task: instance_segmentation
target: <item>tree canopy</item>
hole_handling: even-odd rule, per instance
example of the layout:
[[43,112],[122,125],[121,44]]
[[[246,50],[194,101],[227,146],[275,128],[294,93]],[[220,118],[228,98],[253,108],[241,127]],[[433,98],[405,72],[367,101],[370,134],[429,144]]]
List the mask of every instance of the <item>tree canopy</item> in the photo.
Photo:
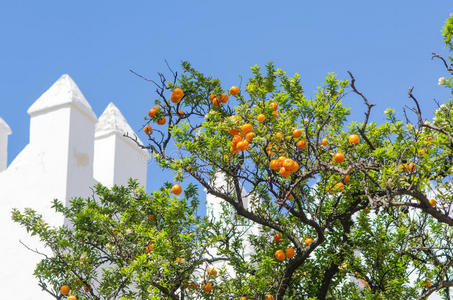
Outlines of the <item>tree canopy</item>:
[[[169,76],[159,73],[159,80],[143,78],[156,86],[157,97],[145,120],[144,130],[149,142],[144,146],[134,137],[138,147],[149,149],[161,168],[174,171],[174,183],[164,183],[161,189],[148,195],[133,181],[126,187],[106,188],[98,184],[92,197],[72,199],[70,208],[54,199],[54,208],[70,222],[71,226],[51,227],[33,210],[13,211],[13,219],[34,235],[38,235],[54,255],[42,258],[35,271],[41,287],[58,299],[74,296],[80,299],[424,299],[435,291],[450,300],[449,286],[453,286],[453,217],[452,213],[453,137],[452,98],[440,103],[431,120],[425,118],[413,88],[408,91],[409,108],[401,120],[391,108],[385,111],[385,123],[379,124],[370,120],[374,104],[359,87],[359,81],[350,72],[347,80],[330,73],[312,96],[305,95],[299,74],[290,76],[270,63],[263,67],[252,66],[252,75],[244,85],[225,90],[220,80],[199,72],[188,62],[183,62],[181,74],[169,68]],[[194,184],[186,184],[182,195],[180,185],[187,178],[194,180],[209,193],[222,201],[224,213],[215,219],[196,215],[200,197]],[[351,92],[360,95],[366,116],[360,120],[350,120],[350,110],[341,103]],[[433,53],[433,57],[443,66],[446,76],[439,79],[439,84],[453,92],[453,58]],[[452,53],[453,13],[441,31],[447,48]],[[220,185],[214,180],[220,173],[226,184]]]

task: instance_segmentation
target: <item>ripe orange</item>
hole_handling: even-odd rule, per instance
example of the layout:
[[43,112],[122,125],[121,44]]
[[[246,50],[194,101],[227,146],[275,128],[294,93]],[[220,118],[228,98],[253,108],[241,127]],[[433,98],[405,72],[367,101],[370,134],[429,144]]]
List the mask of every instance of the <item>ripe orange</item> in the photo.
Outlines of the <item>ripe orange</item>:
[[184,117],[185,115],[185,114],[183,110],[178,110],[178,114],[180,117]]
[[242,136],[240,135],[234,135],[233,139],[232,140],[232,144],[236,144],[241,141],[242,141]]
[[313,239],[312,238],[308,238],[303,242],[305,242],[305,246],[309,247],[308,246],[313,242]]
[[154,107],[152,110],[151,108],[148,112],[149,117],[152,118],[155,116],[158,110],[157,111]]
[[277,161],[279,165],[279,167],[282,167],[284,162],[286,158],[287,157],[281,156],[277,159]]
[[405,168],[407,172],[415,172],[417,168],[417,166],[413,163],[411,163],[407,165],[406,164]]
[[281,132],[277,132],[275,135],[275,137],[279,140],[283,139],[283,134]]
[[241,300],[246,300],[246,297],[244,296],[239,299]]
[[171,102],[176,103],[176,104],[180,102],[181,100],[182,99],[173,92],[170,97]]
[[261,115],[258,115],[257,119],[260,123],[264,122],[264,121],[266,118],[264,114],[259,114]]
[[231,135],[235,136],[233,135],[239,135],[239,131],[238,131],[235,129],[231,129],[228,131]]
[[290,194],[287,199],[289,200],[293,199],[293,195],[291,194]]
[[224,93],[224,95],[223,93],[220,97],[221,102],[225,103],[228,102],[229,98],[229,97],[228,95]]
[[76,296],[74,295],[72,295],[68,297],[67,300],[77,300]]
[[275,102],[271,102],[270,105],[270,106],[275,112],[278,108],[278,104]]
[[432,199],[431,200],[430,198],[429,203],[433,208],[437,203],[436,200]]
[[177,184],[173,186],[172,189],[172,193],[176,195],[182,194],[181,193],[182,191],[182,187],[178,184]]
[[323,146],[327,146],[328,142],[329,141],[325,138],[323,138],[321,142],[321,143]]
[[286,252],[286,257],[291,258],[293,258],[295,256],[295,252],[294,248],[290,247],[291,248],[287,248],[285,252]]
[[216,96],[213,94],[212,93],[209,97],[209,100],[212,101]]
[[284,252],[282,251],[284,250],[278,250],[275,252],[275,256],[278,261],[283,261],[286,257]]
[[359,144],[359,136],[355,134],[351,135],[350,135],[348,139],[349,141],[349,143],[353,144],[357,145],[355,144]]
[[70,290],[70,287],[68,285],[64,285],[62,286],[61,286],[60,290],[61,294],[66,296],[66,294],[67,296]]
[[207,272],[208,275],[211,276],[216,276],[217,274],[217,272],[215,268],[211,268],[213,269],[208,269]]
[[282,175],[285,178],[289,176],[290,176],[291,172],[284,167],[281,167],[279,172],[281,176]]
[[212,290],[212,286],[209,282],[205,284],[203,288],[203,290],[207,293],[208,293]]
[[237,149],[241,151],[245,151],[249,146],[249,142],[247,140],[243,140],[243,141],[238,142],[236,148],[237,146]]
[[145,134],[150,135],[154,132],[153,131],[150,125],[146,125],[144,128],[144,130]]
[[342,192],[344,188],[344,186],[342,182],[338,182],[335,186],[335,190],[338,192]]
[[294,138],[299,138],[302,134],[302,130],[298,129],[295,129],[292,134]]
[[276,118],[277,118],[279,114],[278,111],[273,111],[272,114],[273,117]]
[[149,242],[145,249],[147,253],[151,252],[153,249],[153,243],[151,242]]
[[425,155],[427,153],[427,149],[420,149],[419,152],[420,155]]
[[243,131],[246,134],[250,132],[252,132],[253,128],[252,124],[247,123],[241,126],[242,133]]
[[212,101],[213,105],[216,106],[220,106],[221,102],[216,96]]
[[239,95],[240,92],[238,87],[236,86],[232,86],[229,91],[231,95],[235,96]]
[[274,236],[274,242],[278,243],[279,242],[281,241],[281,234],[280,233],[276,233]]
[[157,124],[162,125],[164,125],[166,122],[165,116],[164,118],[162,115],[161,120],[160,118],[157,122]]
[[177,88],[173,90],[172,94],[174,94],[181,99],[184,95],[184,93],[182,89],[178,88]]
[[340,163],[344,162],[344,160],[345,158],[343,153],[339,152],[340,153],[336,153],[334,156],[334,158],[335,162]]
[[288,158],[284,160],[282,166],[287,170],[291,171],[291,170],[293,167],[293,160]]
[[266,300],[274,300],[274,297],[270,294],[268,294],[265,299]]
[[296,144],[297,147],[301,150],[307,149],[306,148],[306,142],[303,138],[302,140],[298,141]]
[[346,175],[343,180],[344,183],[346,183],[350,181],[350,176],[348,175]]
[[427,280],[425,286],[425,288],[429,288],[431,285],[431,284],[430,280]]
[[249,141],[252,141],[255,136],[256,138],[256,134],[254,132],[250,132],[248,133],[247,133],[245,138]]
[[236,146],[231,146],[230,148],[230,152],[234,154],[236,154],[240,151],[239,150]]
[[271,169],[273,170],[277,170],[280,167],[277,160],[273,159],[275,160],[271,160],[269,164]]

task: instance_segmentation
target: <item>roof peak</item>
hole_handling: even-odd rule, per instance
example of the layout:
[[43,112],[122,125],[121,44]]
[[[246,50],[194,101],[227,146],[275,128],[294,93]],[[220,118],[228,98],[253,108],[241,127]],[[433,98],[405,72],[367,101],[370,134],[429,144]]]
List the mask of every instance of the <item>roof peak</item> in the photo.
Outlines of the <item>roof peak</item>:
[[[98,138],[107,135],[111,133],[117,133],[121,135],[127,133],[131,136],[136,136],[135,131],[131,128],[126,119],[121,112],[113,102],[110,102],[102,114],[99,118],[95,128],[95,137]],[[137,140],[140,144],[144,144],[143,143],[137,136]],[[140,150],[138,146],[136,150]],[[146,154],[148,152],[145,150]]]
[[96,121],[97,119],[90,105],[82,93],[77,85],[68,74],[63,74],[59,79],[36,100],[27,111],[29,115],[32,115],[42,111],[50,110],[53,108],[59,107],[66,104],[73,104],[83,112],[87,114],[90,119]]
[[6,134],[9,135],[12,133],[11,129],[4,119],[0,117],[0,130],[5,131],[6,131]]

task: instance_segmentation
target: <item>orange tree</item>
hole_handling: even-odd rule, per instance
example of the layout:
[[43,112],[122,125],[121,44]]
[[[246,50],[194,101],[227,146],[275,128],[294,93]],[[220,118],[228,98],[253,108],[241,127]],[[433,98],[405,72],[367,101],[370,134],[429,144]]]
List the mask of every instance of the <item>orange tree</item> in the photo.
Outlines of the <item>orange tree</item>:
[[[64,284],[87,289],[78,296],[98,299],[121,296],[127,299],[189,298],[197,299],[323,299],[336,296],[342,299],[380,298],[385,299],[422,299],[437,291],[449,298],[449,287],[453,286],[452,205],[453,114],[451,98],[439,106],[432,120],[425,119],[413,89],[408,90],[412,113],[400,121],[392,109],[385,110],[386,122],[378,124],[369,120],[374,104],[357,88],[355,78],[349,72],[349,80],[340,80],[330,73],[312,97],[306,97],[298,74],[291,77],[271,64],[252,68],[252,75],[243,89],[235,86],[225,91],[219,80],[195,70],[188,62],[183,62],[181,75],[171,70],[171,80],[159,73],[159,81],[145,79],[155,84],[158,97],[147,115],[144,130],[150,143],[137,146],[149,149],[162,168],[174,170],[177,183],[189,177],[223,202],[223,213],[214,220],[195,217],[196,194],[189,189],[182,198],[170,197],[170,185],[151,195],[129,196],[137,189],[133,186],[123,195],[100,188],[102,198],[105,193],[116,199],[129,198],[129,205],[123,208],[119,200],[111,202],[120,222],[106,226],[101,222],[115,222],[108,213],[100,215],[110,203],[75,199],[70,209],[56,202],[56,206],[75,226],[50,231],[33,211],[14,212],[14,219],[45,239],[57,257],[43,259],[36,272],[42,283],[51,282],[55,297],[66,297],[57,290]],[[349,110],[341,103],[349,91],[359,95],[364,102],[365,118],[359,121],[348,121]],[[453,61],[434,53],[432,57],[442,61],[448,75],[439,79],[439,84],[452,91]],[[162,226],[146,225],[146,207],[163,211]],[[453,15],[442,31],[447,48],[452,52]],[[205,271],[205,262],[224,261],[226,267]],[[114,228],[132,234],[130,242],[125,235],[116,246]],[[110,255],[104,261],[99,245],[108,249],[107,244],[120,254]],[[97,285],[88,282],[99,277],[97,268],[106,280]],[[101,267],[107,263],[118,267],[113,272]],[[91,245],[92,235],[102,240]],[[213,178],[220,175],[224,179],[222,184]],[[180,187],[173,187],[173,194],[181,192]],[[83,222],[94,222],[84,228]]]

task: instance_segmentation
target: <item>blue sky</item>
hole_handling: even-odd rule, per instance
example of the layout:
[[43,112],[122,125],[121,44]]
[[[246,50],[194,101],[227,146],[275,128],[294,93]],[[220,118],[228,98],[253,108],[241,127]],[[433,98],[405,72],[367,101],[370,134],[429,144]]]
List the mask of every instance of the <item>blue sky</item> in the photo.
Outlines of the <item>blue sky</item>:
[[[445,101],[450,94],[437,84],[437,78],[446,75],[439,61],[431,61],[431,51],[447,54],[441,42],[440,31],[444,21],[453,10],[453,2],[442,0],[431,3],[424,1],[171,1],[4,1],[0,2],[0,116],[8,122],[14,133],[9,137],[9,163],[28,142],[29,118],[25,111],[61,74],[68,73],[75,80],[98,116],[111,100],[117,105],[135,130],[140,130],[144,116],[153,103],[154,95],[153,86],[132,75],[128,70],[133,69],[151,78],[157,78],[156,72],[166,71],[164,59],[177,69],[181,60],[187,60],[203,72],[210,73],[222,79],[225,88],[239,83],[238,74],[248,76],[250,67],[272,61],[290,74],[300,73],[308,96],[321,83],[328,72],[336,72],[340,78],[347,78],[346,70],[351,70],[357,78],[357,86],[377,105],[372,119],[381,122],[385,108],[392,107],[400,112],[403,106],[410,103],[407,96],[408,87],[415,86],[415,92],[428,118],[435,108],[433,100]],[[365,108],[356,96],[350,95],[343,103],[352,109],[352,118],[361,120]],[[161,172],[151,161],[149,170],[148,191],[158,188],[162,182]]]

